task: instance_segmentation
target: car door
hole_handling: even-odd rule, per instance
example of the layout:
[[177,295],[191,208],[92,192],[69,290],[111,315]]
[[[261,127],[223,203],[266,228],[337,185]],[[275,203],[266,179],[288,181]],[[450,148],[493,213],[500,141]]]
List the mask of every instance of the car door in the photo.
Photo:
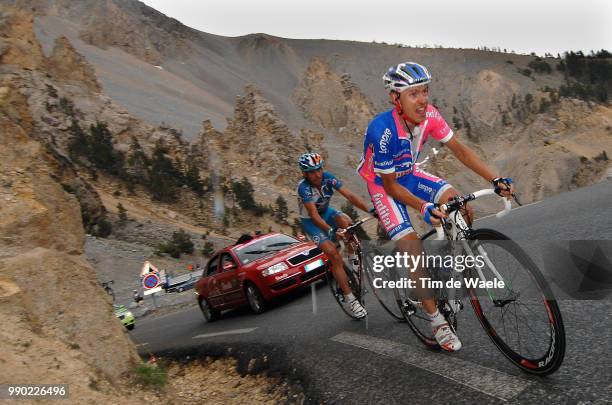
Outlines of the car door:
[[209,261],[206,267],[205,271],[207,282],[207,290],[205,293],[205,295],[211,305],[215,307],[219,307],[220,303],[219,298],[220,293],[219,292],[217,276],[218,275],[219,255],[214,255]]
[[226,252],[220,255],[220,261],[219,272],[217,276],[219,290],[223,304],[229,306],[240,300],[243,296],[237,276],[237,265],[235,261],[229,253]]

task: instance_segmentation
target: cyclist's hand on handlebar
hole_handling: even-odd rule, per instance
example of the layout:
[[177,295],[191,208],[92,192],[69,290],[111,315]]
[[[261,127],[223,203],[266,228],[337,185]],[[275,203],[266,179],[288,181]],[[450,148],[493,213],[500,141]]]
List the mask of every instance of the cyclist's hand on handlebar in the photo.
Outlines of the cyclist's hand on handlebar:
[[514,188],[513,182],[511,178],[498,177],[490,181],[494,187],[497,194],[504,197],[508,199],[512,198],[515,191]]
[[346,234],[346,229],[342,228],[338,228],[336,231],[336,236],[338,240],[340,239],[344,240],[346,238],[347,232]]
[[441,218],[445,218],[448,216],[445,212],[441,211],[437,204],[429,203],[423,203],[421,207],[421,213],[426,223],[427,223],[433,226],[439,226],[441,221],[440,220]]

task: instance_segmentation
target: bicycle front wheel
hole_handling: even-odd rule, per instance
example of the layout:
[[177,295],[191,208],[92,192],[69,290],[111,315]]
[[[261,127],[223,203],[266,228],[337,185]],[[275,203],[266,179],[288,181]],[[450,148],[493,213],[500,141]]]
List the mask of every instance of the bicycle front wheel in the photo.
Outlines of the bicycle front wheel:
[[[331,269],[331,264],[328,262],[326,274],[327,282],[334,298],[345,314],[351,318],[356,320],[360,320],[360,318],[356,317],[351,310],[350,306],[344,295],[339,283],[336,280]],[[353,294],[360,303],[364,306],[361,288],[359,281],[351,270],[345,265],[343,267]]]
[[[565,338],[564,327],[560,311],[551,289],[536,265],[520,246],[501,233],[490,229],[478,229],[473,231],[468,242],[473,254],[482,259],[478,265],[466,269],[467,275],[464,280],[475,313],[485,331],[500,351],[514,364],[528,373],[539,375],[548,375],[557,370],[562,363],[565,352]],[[495,283],[497,279],[497,284],[493,286],[481,282],[486,281]]]

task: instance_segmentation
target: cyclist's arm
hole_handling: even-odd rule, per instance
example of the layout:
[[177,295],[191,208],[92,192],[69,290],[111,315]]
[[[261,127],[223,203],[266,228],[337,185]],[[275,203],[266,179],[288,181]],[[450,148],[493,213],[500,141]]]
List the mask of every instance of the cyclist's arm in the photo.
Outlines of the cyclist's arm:
[[449,141],[445,143],[457,158],[460,161],[467,167],[469,168],[489,182],[500,176],[485,164],[473,150],[458,140],[457,136],[453,136]]
[[[487,165],[480,158],[472,149],[462,143],[455,137],[454,137],[444,144],[450,148],[453,153],[465,166],[469,168],[489,182],[496,178],[501,177]],[[502,190],[501,194],[507,198],[511,198],[512,194],[514,191],[514,186],[510,184],[509,190]]]
[[367,204],[358,196],[352,192],[345,186],[338,190],[338,192],[342,195],[352,204],[358,208],[365,212],[369,212],[369,208]]
[[309,216],[316,226],[325,232],[329,232],[332,227],[323,220],[317,211],[316,206],[314,202],[305,202],[304,205],[307,211]]

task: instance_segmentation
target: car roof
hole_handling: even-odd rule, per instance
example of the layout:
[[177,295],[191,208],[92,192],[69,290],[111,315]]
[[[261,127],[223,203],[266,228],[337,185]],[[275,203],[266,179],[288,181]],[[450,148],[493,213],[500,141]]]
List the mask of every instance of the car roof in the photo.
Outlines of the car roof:
[[254,237],[250,240],[246,242],[239,244],[237,244],[227,247],[232,250],[238,249],[241,249],[260,240],[279,235],[287,236],[289,236],[282,233],[277,232],[274,232],[270,233],[258,235]]
[[244,243],[239,244],[235,244],[229,245],[225,247],[214,252],[211,257],[230,251],[234,252],[237,248],[241,249],[257,241],[273,236],[281,235],[285,236],[290,237],[299,241],[298,239],[293,236],[288,235],[280,232],[271,232],[273,233],[268,233],[254,236],[252,239]]

